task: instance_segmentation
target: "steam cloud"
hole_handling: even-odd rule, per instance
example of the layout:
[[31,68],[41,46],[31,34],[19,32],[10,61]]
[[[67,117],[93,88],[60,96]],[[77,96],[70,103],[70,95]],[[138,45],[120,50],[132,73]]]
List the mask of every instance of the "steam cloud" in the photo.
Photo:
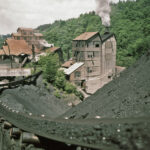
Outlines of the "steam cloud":
[[110,0],[96,0],[97,6],[96,10],[96,14],[97,14],[101,17],[102,23],[103,25],[109,27],[110,25],[110,15],[111,9],[110,4]]

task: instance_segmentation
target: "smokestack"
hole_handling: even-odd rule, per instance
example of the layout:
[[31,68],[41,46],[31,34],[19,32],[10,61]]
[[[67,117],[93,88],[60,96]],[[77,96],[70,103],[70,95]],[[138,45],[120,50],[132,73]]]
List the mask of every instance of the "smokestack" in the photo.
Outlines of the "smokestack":
[[96,14],[97,14],[101,17],[102,23],[105,27],[109,27],[110,25],[110,15],[111,9],[110,4],[110,0],[96,0],[97,6],[96,10]]
[[105,33],[103,34],[107,34],[110,33],[110,27],[109,26],[105,26]]

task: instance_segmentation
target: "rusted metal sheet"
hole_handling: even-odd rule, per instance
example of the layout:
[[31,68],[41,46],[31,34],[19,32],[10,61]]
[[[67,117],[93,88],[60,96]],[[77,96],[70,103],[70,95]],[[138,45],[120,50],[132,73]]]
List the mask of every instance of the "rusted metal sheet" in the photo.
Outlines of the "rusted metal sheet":
[[0,69],[0,77],[4,77],[17,76],[27,76],[31,75],[31,69],[18,68],[16,69]]

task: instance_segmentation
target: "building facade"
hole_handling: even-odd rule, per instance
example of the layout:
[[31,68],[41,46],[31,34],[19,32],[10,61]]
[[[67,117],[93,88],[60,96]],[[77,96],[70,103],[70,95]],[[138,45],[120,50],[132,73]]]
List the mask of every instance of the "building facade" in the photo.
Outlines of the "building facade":
[[[95,92],[104,85],[112,80],[115,75],[116,59],[116,40],[114,34],[107,32],[102,36],[97,32],[87,32],[82,34],[73,40],[72,46],[73,56],[73,61],[75,64],[81,62],[83,63],[83,65],[76,69],[76,68],[72,69],[72,72],[70,72],[69,77],[70,81],[78,86],[82,87],[86,92],[92,94]],[[66,75],[68,72],[69,68],[65,70]]]
[[31,46],[33,45],[37,48],[41,50],[42,48],[43,50],[43,45],[40,43],[44,41],[43,36],[44,35],[38,32],[40,31],[36,30],[35,30],[31,28],[21,28],[21,27],[17,29],[17,33],[12,33],[12,38],[16,40],[24,40]]

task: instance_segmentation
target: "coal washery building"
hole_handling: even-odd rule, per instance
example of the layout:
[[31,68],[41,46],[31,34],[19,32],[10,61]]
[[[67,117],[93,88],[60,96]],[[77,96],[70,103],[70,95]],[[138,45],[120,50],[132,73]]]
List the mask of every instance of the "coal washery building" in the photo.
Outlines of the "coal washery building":
[[[111,81],[116,74],[116,39],[113,33],[106,32],[101,36],[99,32],[85,32],[79,36],[74,39],[72,43],[73,58],[72,59],[72,65],[66,69],[64,71],[70,81],[71,82],[76,85],[80,87],[88,93],[91,94],[95,93],[98,89],[102,87],[106,84]],[[67,64],[66,62],[63,66]]]

